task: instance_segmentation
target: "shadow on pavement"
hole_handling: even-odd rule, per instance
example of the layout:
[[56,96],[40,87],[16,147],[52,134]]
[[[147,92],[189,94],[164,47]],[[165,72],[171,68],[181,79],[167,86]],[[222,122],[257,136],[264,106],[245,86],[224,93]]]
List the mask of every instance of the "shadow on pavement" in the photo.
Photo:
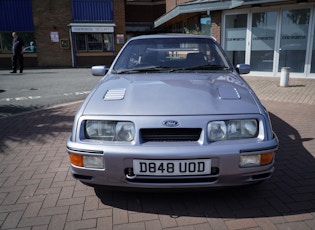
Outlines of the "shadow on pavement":
[[[63,110],[68,108],[64,107],[59,107],[44,110],[34,111],[30,113],[26,113],[0,119],[0,154],[7,154],[11,151],[17,151],[15,150],[10,150],[17,147],[20,148],[31,148],[35,146],[41,146],[45,144],[52,144],[52,147],[58,138],[62,143],[65,147],[65,138],[71,131],[74,115],[67,115],[67,112]],[[65,135],[61,135],[61,133],[66,133]]]
[[303,146],[303,141],[313,140],[312,138],[302,139],[300,135],[296,129],[273,114],[270,114],[274,130],[277,134],[280,141],[280,147],[277,152],[276,161],[276,170],[272,178],[260,184],[251,186],[199,192],[174,193],[156,193],[111,191],[95,188],[95,192],[103,204],[131,211],[149,213],[164,214],[176,218],[183,216],[219,218],[244,218],[267,217],[302,214],[315,211],[315,202],[314,198],[315,190],[315,161],[312,155]]
[[[168,192],[158,193],[108,191],[95,189],[96,194],[103,204],[122,209],[138,212],[164,214],[176,218],[183,216],[218,218],[238,218],[269,217],[310,213],[315,212],[315,202],[314,198],[315,190],[315,161],[311,153],[303,146],[303,142],[313,140],[313,136],[302,138],[298,131],[292,126],[277,116],[270,114],[274,129],[280,141],[280,146],[276,158],[276,170],[272,178],[263,183],[253,186],[242,187],[208,191],[172,193]],[[22,151],[32,151],[39,156],[43,147],[47,150],[55,148],[65,149],[66,140],[71,131],[74,113],[78,105],[74,105],[48,109],[0,119],[0,157],[6,155],[12,155],[12,160],[23,157]]]
[[25,107],[23,106],[5,105],[1,106],[0,107],[0,118],[12,115],[26,112],[33,111],[37,109],[40,109],[40,107],[34,106]]

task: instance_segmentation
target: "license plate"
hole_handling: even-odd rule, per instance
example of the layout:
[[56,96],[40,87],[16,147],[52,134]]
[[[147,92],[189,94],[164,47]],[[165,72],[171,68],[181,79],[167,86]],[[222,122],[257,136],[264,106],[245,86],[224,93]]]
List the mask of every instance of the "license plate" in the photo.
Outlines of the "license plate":
[[133,160],[133,164],[134,174],[137,175],[163,176],[171,176],[192,175],[201,175],[210,174],[211,170],[211,159],[184,160],[140,160],[136,159],[138,160]]

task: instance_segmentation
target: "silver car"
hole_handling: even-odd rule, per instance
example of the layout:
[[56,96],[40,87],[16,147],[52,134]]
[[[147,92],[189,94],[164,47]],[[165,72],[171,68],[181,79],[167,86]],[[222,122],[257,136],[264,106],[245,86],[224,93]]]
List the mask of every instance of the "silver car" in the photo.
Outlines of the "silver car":
[[83,183],[94,186],[99,185],[129,188],[160,188],[164,189],[189,188],[202,188],[243,185],[260,182],[271,177],[274,170],[275,152],[278,147],[278,140],[272,129],[268,113],[248,84],[238,75],[249,73],[250,67],[244,63],[233,67],[222,49],[214,39],[208,36],[179,34],[147,35],[129,39],[108,70],[105,66],[92,66],[93,75],[104,76],[86,99],[75,116],[72,133],[67,142],[67,148],[70,158],[72,175]]

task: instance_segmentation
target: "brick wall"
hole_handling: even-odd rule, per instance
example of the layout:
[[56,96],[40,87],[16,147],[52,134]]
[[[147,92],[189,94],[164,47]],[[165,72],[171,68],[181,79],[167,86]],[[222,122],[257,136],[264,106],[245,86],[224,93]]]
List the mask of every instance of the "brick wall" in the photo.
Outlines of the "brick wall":
[[191,0],[166,0],[166,12],[168,12],[175,8],[176,6],[186,2],[188,2]]
[[222,11],[215,11],[210,13],[211,15],[211,27],[212,36],[215,37],[218,43],[221,43],[221,19]]
[[35,30],[35,36],[37,49],[38,65],[40,67],[51,66],[49,67],[55,66],[70,67],[72,62],[71,59],[71,53],[70,49],[62,49],[59,42],[51,42],[50,32],[54,31],[59,33],[59,39],[65,38],[69,39],[69,29],[68,25],[71,21],[72,16],[71,7],[71,1],[59,0],[32,0],[33,17]]
[[[69,34],[70,27],[68,26],[71,22],[72,18],[71,4],[71,0],[49,0],[45,1],[39,0],[33,0],[32,2],[34,26],[35,28],[35,35],[37,50],[38,67],[72,67],[71,50],[61,48],[59,42],[56,43],[51,41],[50,32],[58,32],[59,36],[59,39],[70,39]],[[123,34],[125,38],[125,0],[114,0],[114,11],[115,33],[115,49],[117,54],[123,45],[124,44],[117,44],[116,34]],[[86,62],[86,58],[78,58],[82,66],[90,65],[90,63]],[[111,56],[110,61],[111,63],[112,58]],[[90,58],[92,58],[93,54]]]
[[115,29],[115,46],[116,54],[118,53],[121,48],[122,48],[123,44],[117,44],[116,37],[117,34],[123,34],[126,41],[126,35],[125,30],[126,32],[125,17],[125,1],[123,0],[113,0],[114,4],[114,21],[116,26]]

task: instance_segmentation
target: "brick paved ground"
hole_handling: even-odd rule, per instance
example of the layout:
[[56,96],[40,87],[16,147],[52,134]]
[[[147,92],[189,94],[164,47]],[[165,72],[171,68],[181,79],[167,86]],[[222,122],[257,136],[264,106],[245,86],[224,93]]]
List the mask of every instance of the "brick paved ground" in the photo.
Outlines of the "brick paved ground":
[[127,229],[142,230],[165,229],[169,230],[248,229],[280,229],[315,229],[315,100],[315,80],[297,79],[290,79],[290,87],[277,87],[279,79],[246,77],[265,105],[270,112],[273,125],[281,144],[277,155],[276,170],[274,176],[266,182],[256,186],[208,192],[182,193],[136,193],[100,191],[86,186],[74,180],[69,173],[69,161],[65,149],[66,140],[70,133],[74,114],[80,103],[75,103],[7,118],[0,119],[0,229],[90,229],[123,230]]

